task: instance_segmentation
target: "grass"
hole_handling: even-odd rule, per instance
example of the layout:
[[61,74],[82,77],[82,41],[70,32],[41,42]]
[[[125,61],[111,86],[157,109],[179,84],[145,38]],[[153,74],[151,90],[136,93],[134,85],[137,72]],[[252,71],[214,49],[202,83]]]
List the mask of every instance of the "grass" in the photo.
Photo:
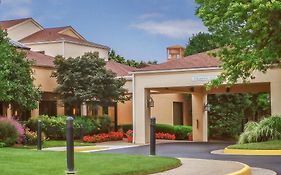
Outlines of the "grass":
[[[78,172],[79,175],[142,175],[154,173],[163,171],[174,168],[180,166],[180,161],[174,158],[141,156],[117,154],[88,153],[87,153],[75,153],[75,168]],[[51,175],[64,175],[66,168],[66,152],[60,152],[38,151],[26,149],[0,148],[0,156],[1,174],[9,175],[13,175],[17,174],[22,175]]]
[[[66,141],[64,140],[48,140],[43,143],[43,148],[58,147],[62,147],[66,146]],[[77,141],[75,141],[74,144],[74,146],[95,146],[95,144],[93,143],[89,143]],[[26,145],[22,147],[21,148],[35,149],[38,146],[34,145]]]
[[281,150],[281,140],[272,140],[274,141],[261,142],[255,143],[239,144],[231,145],[226,148],[233,149],[243,149],[260,150]]

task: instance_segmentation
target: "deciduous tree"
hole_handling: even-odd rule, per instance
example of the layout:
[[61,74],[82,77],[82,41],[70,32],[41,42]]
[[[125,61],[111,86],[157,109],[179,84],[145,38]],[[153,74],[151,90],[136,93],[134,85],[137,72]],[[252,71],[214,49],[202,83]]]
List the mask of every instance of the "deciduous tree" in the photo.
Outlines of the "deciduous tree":
[[281,50],[280,44],[281,42],[281,25],[280,21],[281,17],[281,0],[240,0],[236,1],[228,0],[195,0],[199,5],[197,14],[208,28],[218,39],[221,50],[216,54],[223,62],[223,71],[219,78],[214,81],[212,85],[218,85],[224,82],[232,84],[236,82],[240,78],[246,81],[253,77],[253,71],[258,70],[264,72],[273,66],[280,66]]
[[6,105],[10,104],[14,107],[21,110],[29,110],[37,108],[37,102],[40,98],[40,93],[38,87],[35,87],[33,83],[34,78],[32,77],[33,72],[31,67],[33,63],[29,61],[24,57],[26,57],[25,53],[18,50],[12,45],[10,43],[6,32],[0,29],[0,63],[1,61],[0,68],[0,101]]
[[85,53],[84,55],[79,57],[66,59],[58,55],[55,59],[55,66],[56,70],[52,75],[57,78],[57,81],[59,85],[57,89],[58,92],[61,96],[64,102],[71,104],[79,105],[83,102],[91,102],[95,101],[104,102],[123,101],[126,100],[126,90],[122,87],[125,83],[125,79],[121,78],[117,78],[115,73],[106,70],[105,65],[106,64],[104,60],[99,58],[95,54],[91,53]]
[[218,46],[217,42],[212,34],[199,32],[199,33],[190,37],[186,47],[184,55],[187,56],[202,52],[209,51],[218,47]]

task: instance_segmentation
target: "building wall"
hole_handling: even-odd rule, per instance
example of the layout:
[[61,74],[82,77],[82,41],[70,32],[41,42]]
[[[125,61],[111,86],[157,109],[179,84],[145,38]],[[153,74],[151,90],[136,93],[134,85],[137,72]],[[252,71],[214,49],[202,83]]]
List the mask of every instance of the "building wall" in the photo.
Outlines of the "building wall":
[[54,92],[54,91],[57,86],[56,78],[55,77],[51,77],[51,75],[54,70],[53,68],[35,67],[33,67],[34,75],[33,75],[35,79],[34,82],[35,86],[39,86],[41,91],[48,92]]
[[71,43],[65,42],[65,51],[64,49],[65,54],[64,55],[66,58],[71,57],[75,57],[80,56],[87,52],[99,52],[99,57],[104,59],[107,60],[108,60],[108,50],[99,48],[93,47],[82,45]]
[[173,124],[173,102],[182,102],[183,104],[183,121],[184,125],[188,125],[192,124],[190,123],[188,118],[190,117],[188,113],[189,107],[185,99],[185,96],[182,94],[154,94],[150,96],[153,98],[154,102],[154,107],[151,108],[151,116],[156,118],[157,123],[166,124]]
[[124,103],[118,103],[117,106],[118,112],[117,110],[118,121],[118,125],[127,124],[132,124],[132,101],[127,101]]
[[[208,80],[215,77],[221,73],[220,69],[204,69],[200,70],[186,70],[154,72],[143,74],[134,74],[134,94],[133,119],[135,132],[134,139],[134,143],[147,143],[149,140],[149,120],[150,116],[146,101],[149,95],[149,89],[158,88],[185,87],[188,91],[192,86],[195,90],[190,92],[192,95],[192,101],[194,101],[192,109],[197,110],[193,114],[193,128],[196,133],[194,140],[199,141],[206,141],[207,130],[206,125],[207,121],[206,112],[201,109],[206,104],[207,94],[210,92],[205,90],[204,84],[208,82]],[[252,88],[243,88],[251,85],[256,87],[256,84],[270,84],[271,104],[272,114],[277,114],[281,115],[281,107],[280,103],[281,95],[281,69],[269,69],[266,73],[258,72],[254,72],[255,79],[251,80],[249,84],[244,84],[241,80],[237,82],[238,87],[234,89],[237,92],[243,93],[246,89],[250,90]],[[210,93],[218,93],[216,89]],[[262,91],[267,89],[261,87]],[[164,108],[159,109],[164,111]]]
[[31,21],[26,21],[28,22],[23,22],[23,23],[16,26],[12,27],[7,31],[8,33],[8,37],[16,41],[17,41],[26,37],[41,30],[40,28]]
[[46,43],[30,44],[24,44],[31,48],[32,51],[44,51],[46,55],[52,56],[54,57],[58,55],[63,55],[63,46],[62,42],[49,42],[51,43]]

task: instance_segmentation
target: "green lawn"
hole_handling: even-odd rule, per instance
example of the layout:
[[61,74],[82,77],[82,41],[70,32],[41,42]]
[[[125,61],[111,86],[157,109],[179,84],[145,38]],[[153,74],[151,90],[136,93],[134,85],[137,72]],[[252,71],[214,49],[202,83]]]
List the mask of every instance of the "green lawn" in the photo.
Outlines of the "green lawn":
[[272,141],[262,142],[256,143],[240,144],[231,145],[226,148],[233,149],[243,149],[260,150],[281,150],[281,140],[276,140]]
[[[141,175],[153,173],[167,170],[173,168],[180,166],[180,160],[173,158],[142,156],[138,156],[115,154],[89,153],[75,153],[75,166],[80,175]],[[66,152],[58,152],[40,151],[25,149],[4,148],[0,148],[0,156],[1,174],[10,175],[16,175],[14,174],[23,175],[64,175],[66,167]]]
[[[66,146],[66,141],[60,140],[48,140],[43,143],[43,148],[58,147],[62,147]],[[89,143],[77,141],[75,141],[74,144],[74,146],[93,146],[96,144],[92,143]],[[27,148],[34,149],[38,146],[34,145],[26,145],[21,148]]]

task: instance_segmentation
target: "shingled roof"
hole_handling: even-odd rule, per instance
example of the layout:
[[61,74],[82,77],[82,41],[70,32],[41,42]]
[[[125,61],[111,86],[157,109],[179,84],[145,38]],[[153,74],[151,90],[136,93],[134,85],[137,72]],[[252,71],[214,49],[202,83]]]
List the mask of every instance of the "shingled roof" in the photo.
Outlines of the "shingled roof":
[[54,57],[49,56],[38,52],[36,52],[29,50],[21,50],[26,53],[26,58],[31,61],[33,61],[35,66],[45,67],[49,67],[54,68]]
[[23,19],[18,19],[10,20],[0,21],[0,27],[3,29],[7,29],[11,27],[21,23],[27,20],[32,19],[30,18],[21,18]]
[[129,74],[129,72],[131,72],[137,69],[134,67],[133,67],[126,65],[118,63],[114,61],[107,61],[106,64],[106,66],[105,66],[107,70],[111,70],[113,72],[117,74],[117,76],[128,76]]
[[155,65],[151,65],[140,69],[134,70],[135,72],[148,71],[170,70],[185,69],[207,68],[218,67],[221,63],[221,61],[216,58],[209,55],[207,54],[209,53],[203,52],[205,53],[200,53],[188,56],[183,58],[170,61],[160,64]]
[[43,42],[58,41],[63,41],[61,40],[67,41],[74,42],[78,43],[92,46],[105,49],[109,49],[109,47],[99,44],[88,41],[84,39],[81,39],[77,38],[67,35],[60,33],[62,31],[68,28],[71,28],[71,26],[67,26],[63,27],[51,28],[46,28],[42,30],[28,36],[20,40],[20,42],[25,43]]

